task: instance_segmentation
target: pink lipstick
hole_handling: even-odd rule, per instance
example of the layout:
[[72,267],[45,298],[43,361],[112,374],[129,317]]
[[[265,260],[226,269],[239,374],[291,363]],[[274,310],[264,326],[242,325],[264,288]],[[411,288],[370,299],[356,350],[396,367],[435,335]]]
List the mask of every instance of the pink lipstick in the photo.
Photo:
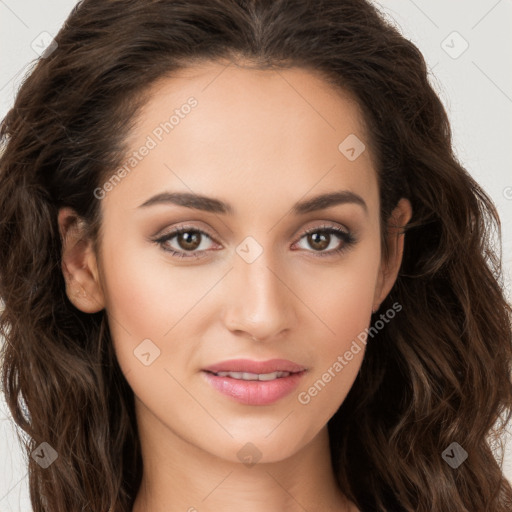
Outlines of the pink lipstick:
[[290,394],[298,385],[300,380],[306,371],[305,367],[284,359],[275,359],[264,361],[259,361],[244,359],[237,359],[218,363],[203,369],[202,373],[209,384],[215,389],[225,395],[241,403],[248,405],[269,405]]

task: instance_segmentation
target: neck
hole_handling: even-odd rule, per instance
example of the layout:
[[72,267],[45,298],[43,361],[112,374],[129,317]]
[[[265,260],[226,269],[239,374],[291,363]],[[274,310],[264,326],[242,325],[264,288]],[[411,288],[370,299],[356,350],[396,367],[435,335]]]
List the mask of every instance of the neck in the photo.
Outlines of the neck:
[[327,427],[321,430],[313,440],[289,458],[275,462],[250,464],[223,460],[189,443],[172,432],[146,409],[145,414],[139,416],[139,429],[144,467],[142,481],[131,512],[206,512],[222,510],[243,510],[247,512],[303,512],[307,510],[321,510],[325,512],[351,512],[356,510],[339,489],[332,471]]

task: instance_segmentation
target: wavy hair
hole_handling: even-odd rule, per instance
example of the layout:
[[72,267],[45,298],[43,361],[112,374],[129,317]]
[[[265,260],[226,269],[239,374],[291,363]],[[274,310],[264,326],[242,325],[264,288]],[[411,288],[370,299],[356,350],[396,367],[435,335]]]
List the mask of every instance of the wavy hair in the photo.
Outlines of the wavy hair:
[[[365,512],[504,512],[512,510],[512,489],[502,472],[502,430],[511,417],[512,387],[510,375],[512,356],[511,309],[504,296],[500,252],[500,220],[491,200],[458,161],[453,152],[449,122],[441,102],[431,86],[423,55],[367,0],[83,0],[77,4],[56,37],[57,49],[38,60],[20,87],[15,102],[0,125],[0,296],[6,305],[0,320],[3,338],[1,376],[5,398],[18,429],[25,433],[24,448],[28,456],[30,498],[34,512],[130,512],[141,481],[142,459],[135,417],[133,394],[116,361],[105,311],[87,315],[74,307],[66,295],[61,266],[61,242],[57,221],[58,208],[71,206],[89,227],[88,236],[99,243],[101,222],[100,203],[93,193],[119,166],[127,150],[126,141],[142,106],[149,100],[149,85],[199,61],[247,61],[259,69],[281,69],[296,66],[314,71],[334,87],[351,93],[362,109],[378,178],[383,242],[387,219],[400,198],[407,197],[414,212],[406,230],[404,254],[399,277],[380,311],[398,302],[404,310],[369,341],[360,371],[344,403],[328,423],[333,467],[341,490]],[[51,466],[44,470],[29,454],[44,441],[59,454]],[[469,454],[466,461],[454,470],[441,455],[455,441]]]

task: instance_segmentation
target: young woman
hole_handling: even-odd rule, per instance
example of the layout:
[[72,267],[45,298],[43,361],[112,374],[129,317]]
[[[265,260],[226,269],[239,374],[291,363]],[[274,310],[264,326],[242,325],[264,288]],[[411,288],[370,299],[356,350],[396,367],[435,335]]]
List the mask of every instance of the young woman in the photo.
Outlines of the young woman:
[[0,294],[6,306],[0,321],[3,336],[2,377],[6,400],[16,423],[28,436],[30,492],[34,512],[292,511],[383,512],[504,512],[512,508],[512,492],[493,453],[512,408],[510,310],[500,286],[500,264],[492,235],[500,223],[492,202],[454,157],[446,113],[428,81],[424,59],[418,49],[383,20],[373,6],[364,0],[211,0],[84,0],[77,5],[49,50],[24,83],[1,126],[3,152],[0,161]]

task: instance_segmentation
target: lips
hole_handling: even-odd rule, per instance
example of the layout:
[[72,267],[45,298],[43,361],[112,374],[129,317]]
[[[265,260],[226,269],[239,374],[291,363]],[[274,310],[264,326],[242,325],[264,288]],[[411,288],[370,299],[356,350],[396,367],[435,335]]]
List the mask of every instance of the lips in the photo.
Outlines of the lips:
[[299,382],[306,371],[305,367],[284,359],[276,359],[265,361],[258,361],[243,359],[225,361],[205,368],[202,373],[207,382],[216,390],[234,400],[247,405],[268,405],[275,402],[289,394],[298,386]]

